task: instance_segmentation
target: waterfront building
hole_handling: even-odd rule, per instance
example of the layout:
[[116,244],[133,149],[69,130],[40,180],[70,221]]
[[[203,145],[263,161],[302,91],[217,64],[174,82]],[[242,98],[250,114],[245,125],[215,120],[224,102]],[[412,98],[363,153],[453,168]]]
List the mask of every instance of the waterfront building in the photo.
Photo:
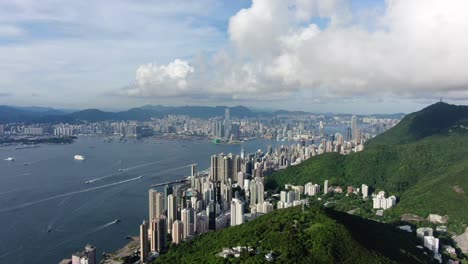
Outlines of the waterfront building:
[[148,231],[148,225],[146,221],[142,221],[144,222],[140,225],[140,261],[143,263],[147,261],[149,250]]
[[96,255],[96,248],[90,244],[86,244],[84,253],[85,252],[88,258],[88,264],[97,264]]
[[217,181],[218,179],[218,169],[219,159],[218,155],[215,155],[211,156],[210,176],[210,180],[213,181]]
[[96,255],[96,249],[93,245],[87,244],[84,250],[73,254],[72,255],[71,263],[74,264],[97,264]]
[[328,185],[329,181],[327,180],[325,180],[324,183],[324,191],[323,189],[325,195],[326,194],[328,193]]
[[196,183],[195,185],[196,181],[197,169],[197,164],[192,164],[191,167],[191,186],[192,188],[196,188]]
[[174,223],[177,219],[177,201],[175,196],[171,194],[167,196],[167,221],[168,233],[171,233],[172,227],[172,223]]
[[162,215],[164,215],[164,201],[163,194],[153,189],[149,189],[149,217],[150,221],[153,219],[159,218]]

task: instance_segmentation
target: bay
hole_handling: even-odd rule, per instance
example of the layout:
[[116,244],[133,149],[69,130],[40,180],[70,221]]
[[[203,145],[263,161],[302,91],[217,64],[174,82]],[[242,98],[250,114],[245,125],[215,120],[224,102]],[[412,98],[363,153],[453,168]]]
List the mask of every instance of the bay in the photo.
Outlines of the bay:
[[[180,140],[165,141],[152,139],[138,140],[130,140],[126,142],[105,142],[99,137],[80,137],[75,143],[67,145],[43,145],[37,148],[17,149],[13,146],[0,147],[0,263],[57,263],[64,258],[70,258],[72,253],[83,249],[87,242],[97,246],[99,256],[104,252],[112,252],[126,244],[125,236],[138,234],[138,227],[142,220],[148,218],[148,191],[150,185],[182,178],[190,174],[189,164],[196,163],[201,170],[209,167],[210,156],[221,152],[240,154],[242,145],[214,145],[207,141],[196,140],[192,141]],[[264,150],[269,146],[290,145],[294,142],[281,142],[266,140],[252,140],[243,144],[246,153],[254,152],[258,149]],[[86,160],[77,162],[72,158],[78,154],[85,156]],[[6,157],[15,157],[15,162],[4,161]],[[112,224],[113,219],[121,219],[119,223]]]

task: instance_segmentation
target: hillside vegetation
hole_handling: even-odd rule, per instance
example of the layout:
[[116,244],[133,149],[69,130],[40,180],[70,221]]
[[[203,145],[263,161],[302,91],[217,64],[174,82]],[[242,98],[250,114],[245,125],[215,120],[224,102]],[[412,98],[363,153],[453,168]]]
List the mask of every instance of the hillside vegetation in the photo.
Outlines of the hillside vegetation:
[[[414,236],[397,230],[391,226],[333,211],[326,211],[315,206],[313,206],[302,212],[300,207],[278,210],[260,217],[253,221],[240,225],[214,232],[210,232],[185,242],[180,245],[171,247],[168,252],[160,256],[154,263],[265,263],[265,253],[272,251],[277,255],[276,263],[427,263],[426,257],[416,248],[417,242]],[[250,255],[245,252],[238,258],[233,257],[224,259],[218,255],[224,247],[251,246],[255,249]]]
[[327,179],[333,184],[344,186],[352,185],[358,187],[364,183],[378,190],[385,190],[389,195],[396,194],[400,199],[399,205],[388,213],[397,217],[404,213],[412,213],[425,217],[431,213],[449,216],[449,227],[458,232],[462,232],[468,224],[468,121],[468,107],[450,105],[443,103],[437,103],[415,113],[408,115],[395,127],[369,141],[364,151],[345,156],[334,153],[327,153],[310,159],[297,166],[276,172],[267,178],[267,188],[271,190],[278,190],[287,183],[300,184],[311,182],[323,185],[323,181]]

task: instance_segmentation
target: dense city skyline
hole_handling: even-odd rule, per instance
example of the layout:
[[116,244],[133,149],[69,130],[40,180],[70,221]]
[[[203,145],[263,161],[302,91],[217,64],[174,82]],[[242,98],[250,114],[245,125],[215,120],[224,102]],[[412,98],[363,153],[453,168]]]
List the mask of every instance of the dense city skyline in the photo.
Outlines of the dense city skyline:
[[35,105],[77,109],[94,108],[117,110],[149,104],[182,105],[243,105],[255,107],[322,112],[385,113],[414,111],[442,97],[450,103],[462,104],[468,97],[464,88],[468,82],[463,71],[466,60],[464,33],[468,22],[462,11],[467,6],[464,1],[359,1],[239,1],[226,3],[214,0],[176,2],[131,2],[127,1],[92,3],[92,10],[87,3],[62,3],[27,1],[9,1],[0,3],[0,51],[2,71],[0,77],[0,104],[27,106]]

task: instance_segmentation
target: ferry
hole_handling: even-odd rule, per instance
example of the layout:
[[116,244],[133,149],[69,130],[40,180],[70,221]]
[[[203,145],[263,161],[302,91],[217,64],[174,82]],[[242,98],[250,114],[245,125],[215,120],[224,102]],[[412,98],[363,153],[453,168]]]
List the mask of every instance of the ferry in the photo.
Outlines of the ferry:
[[85,160],[85,157],[81,155],[75,155],[74,158],[76,160],[82,161]]

